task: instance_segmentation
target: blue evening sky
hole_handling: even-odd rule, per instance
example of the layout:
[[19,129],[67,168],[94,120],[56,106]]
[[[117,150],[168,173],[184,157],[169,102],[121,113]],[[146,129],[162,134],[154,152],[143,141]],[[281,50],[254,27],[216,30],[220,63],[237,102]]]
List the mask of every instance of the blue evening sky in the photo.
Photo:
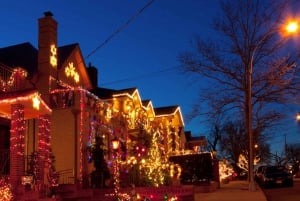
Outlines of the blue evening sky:
[[[192,48],[190,41],[194,36],[198,35],[203,38],[213,38],[213,33],[211,26],[212,20],[220,13],[218,0],[155,0],[140,13],[138,12],[151,0],[28,0],[24,1],[16,0],[1,2],[0,13],[1,24],[0,29],[0,48],[24,42],[29,42],[37,48],[38,32],[38,18],[43,17],[44,11],[51,11],[58,23],[58,46],[74,43],[79,43],[83,55],[86,59],[86,65],[90,62],[98,68],[99,87],[118,89],[137,87],[142,99],[151,99],[154,107],[158,107],[176,105],[180,105],[185,121],[185,131],[192,131],[193,136],[205,135],[207,131],[204,124],[196,120],[189,122],[186,117],[191,111],[191,107],[197,100],[199,86],[202,82],[197,82],[192,78],[178,71],[177,55],[181,52]],[[300,142],[300,131],[292,115],[287,121],[290,125],[286,131],[275,136],[273,145],[283,146],[284,134],[290,142]],[[97,48],[134,15],[138,15],[110,40],[98,49]],[[294,114],[300,109],[292,108],[290,114]]]

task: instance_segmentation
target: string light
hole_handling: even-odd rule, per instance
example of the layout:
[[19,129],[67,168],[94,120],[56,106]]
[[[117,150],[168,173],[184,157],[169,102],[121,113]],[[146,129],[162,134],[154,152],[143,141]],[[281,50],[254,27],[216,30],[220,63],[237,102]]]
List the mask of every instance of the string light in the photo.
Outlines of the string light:
[[72,77],[77,84],[79,81],[79,75],[77,71],[76,73],[76,68],[74,66],[73,62],[70,62],[65,68],[65,73],[67,77]]
[[[3,80],[1,76],[0,79],[0,81],[1,91],[6,92],[11,91],[15,88],[18,83],[18,82],[27,77],[27,71],[26,71],[22,68],[18,67],[13,69],[11,74],[9,78],[7,80]],[[9,69],[8,71],[10,71]]]
[[50,119],[49,115],[44,115],[39,117],[38,138],[39,136],[38,145],[38,154],[39,152],[38,162],[39,170],[40,168],[39,174],[37,179],[39,184],[42,184],[44,179],[44,169],[47,168],[51,167],[52,159],[51,161],[50,154],[51,149],[50,138]]
[[56,68],[57,66],[57,49],[55,45],[53,43],[50,47],[50,63],[52,67]]

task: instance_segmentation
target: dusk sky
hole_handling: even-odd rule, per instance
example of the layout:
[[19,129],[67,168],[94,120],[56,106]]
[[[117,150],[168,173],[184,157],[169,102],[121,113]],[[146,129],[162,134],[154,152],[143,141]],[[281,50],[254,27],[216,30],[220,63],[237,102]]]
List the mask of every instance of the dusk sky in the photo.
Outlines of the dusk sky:
[[[220,12],[218,0],[139,0],[39,0],[28,0],[24,1],[10,0],[1,3],[0,11],[1,27],[0,47],[4,47],[25,42],[29,42],[37,48],[38,34],[38,18],[42,18],[45,11],[51,11],[58,24],[58,46],[75,43],[79,43],[86,64],[91,63],[98,68],[98,83],[99,87],[118,89],[137,87],[142,99],[151,99],[154,107],[180,105],[185,121],[185,130],[192,132],[193,136],[205,135],[208,129],[196,120],[189,122],[186,117],[191,111],[191,107],[196,103],[199,92],[199,85],[204,82],[198,82],[186,74],[179,73],[177,57],[180,52],[192,49],[190,41],[197,35],[203,38],[213,38],[213,32],[211,28],[212,21]],[[300,130],[293,116],[286,120],[291,125],[283,133],[277,134],[274,139],[273,145],[283,146],[284,134],[289,142],[300,142]],[[292,108],[290,114],[296,114],[300,108]],[[105,42],[109,38],[111,39]]]

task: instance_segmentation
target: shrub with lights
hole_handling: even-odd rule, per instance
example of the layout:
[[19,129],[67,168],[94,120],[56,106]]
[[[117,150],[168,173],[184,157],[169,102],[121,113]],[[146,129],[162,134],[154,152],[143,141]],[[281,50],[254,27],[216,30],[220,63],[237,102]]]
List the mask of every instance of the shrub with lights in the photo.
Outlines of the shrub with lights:
[[135,164],[131,170],[138,177],[138,181],[137,185],[144,186],[154,186],[156,187],[164,185],[168,185],[170,180],[170,173],[169,169],[170,165],[165,155],[163,150],[159,147],[160,141],[160,132],[154,132],[149,134],[150,138],[149,144],[149,148],[139,145],[136,148],[136,152],[138,160],[139,159],[137,164]]
[[5,178],[0,178],[0,195],[1,201],[9,201],[13,200],[13,194],[11,188],[11,187],[8,183]]
[[174,156],[169,157],[169,161],[180,165],[182,170],[180,178],[182,184],[202,184],[210,182],[213,176],[213,167],[212,154],[208,152],[207,153],[193,154],[186,155]]

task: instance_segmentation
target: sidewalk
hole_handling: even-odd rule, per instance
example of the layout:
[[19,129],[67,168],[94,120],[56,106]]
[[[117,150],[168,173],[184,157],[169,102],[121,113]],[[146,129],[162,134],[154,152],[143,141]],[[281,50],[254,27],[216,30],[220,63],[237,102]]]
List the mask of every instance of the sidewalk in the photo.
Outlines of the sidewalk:
[[248,189],[248,182],[246,181],[231,181],[227,184],[221,184],[220,188],[213,192],[207,193],[199,193],[195,194],[195,201],[247,201],[254,201],[252,200],[259,201],[267,201],[267,200],[263,192],[258,185],[257,187],[256,185],[256,191],[252,192],[251,193]]

